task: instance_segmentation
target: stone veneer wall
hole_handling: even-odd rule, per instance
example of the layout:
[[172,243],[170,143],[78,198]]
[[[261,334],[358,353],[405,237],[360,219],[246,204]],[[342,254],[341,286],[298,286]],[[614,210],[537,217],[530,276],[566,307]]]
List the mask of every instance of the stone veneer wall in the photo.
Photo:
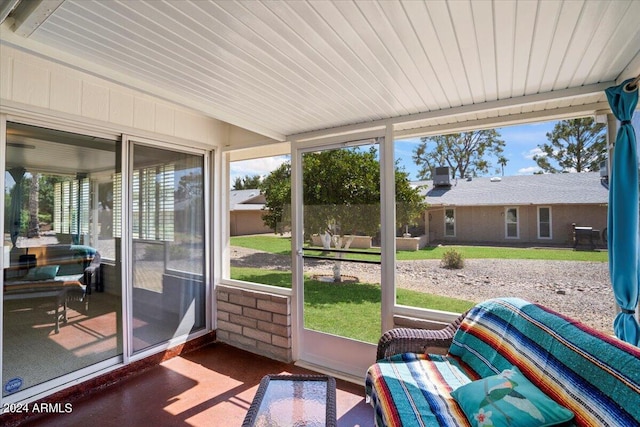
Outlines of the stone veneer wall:
[[218,284],[216,293],[217,299],[217,321],[216,337],[220,341],[239,348],[277,360],[292,362],[291,331],[291,306],[289,297],[250,290],[236,288]]

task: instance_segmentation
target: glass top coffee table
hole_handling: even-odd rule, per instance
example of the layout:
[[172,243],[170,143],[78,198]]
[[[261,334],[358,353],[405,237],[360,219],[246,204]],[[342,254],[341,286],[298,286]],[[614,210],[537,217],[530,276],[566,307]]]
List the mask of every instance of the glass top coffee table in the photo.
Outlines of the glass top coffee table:
[[277,426],[336,427],[336,388],[335,379],[329,376],[319,375],[268,375],[263,377],[243,423],[243,427],[254,426],[258,427]]

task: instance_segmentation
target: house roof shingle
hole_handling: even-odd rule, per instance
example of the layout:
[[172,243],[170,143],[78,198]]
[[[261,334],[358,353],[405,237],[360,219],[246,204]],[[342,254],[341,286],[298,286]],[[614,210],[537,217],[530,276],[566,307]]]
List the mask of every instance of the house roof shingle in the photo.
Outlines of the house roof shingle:
[[451,187],[434,187],[432,181],[422,181],[415,184],[428,186],[422,191],[428,204],[433,205],[472,206],[513,205],[576,204],[607,204],[609,195],[607,184],[602,182],[599,172],[582,173],[549,174],[537,175],[507,176],[499,178],[477,177],[470,180],[462,179],[451,179]]
[[249,189],[245,190],[231,190],[229,197],[229,211],[237,211],[241,210],[245,211],[262,210],[266,202],[265,196],[257,189]]

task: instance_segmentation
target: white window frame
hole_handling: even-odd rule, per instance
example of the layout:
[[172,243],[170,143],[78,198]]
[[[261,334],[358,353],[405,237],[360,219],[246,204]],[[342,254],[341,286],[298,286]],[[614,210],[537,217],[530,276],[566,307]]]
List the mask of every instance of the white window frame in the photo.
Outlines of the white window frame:
[[[443,212],[443,223],[444,229],[443,234],[444,232],[444,237],[453,237],[455,238],[457,233],[456,222],[456,209],[454,208],[445,208]],[[447,234],[447,211],[452,211],[453,215],[453,234]]]
[[[517,207],[506,207],[504,213],[505,234],[505,238],[508,239],[519,239],[520,237],[519,228],[520,224],[519,219],[520,218],[519,213],[519,208]],[[514,224],[508,221],[508,213],[511,209],[516,211],[516,236],[509,236],[508,231],[508,225],[510,224]]]
[[[537,211],[537,235],[538,239],[550,240],[553,238],[552,219],[552,206],[538,206]],[[541,233],[541,214],[540,216],[541,209],[548,209],[549,213],[548,216],[549,232],[549,236],[542,236]]]

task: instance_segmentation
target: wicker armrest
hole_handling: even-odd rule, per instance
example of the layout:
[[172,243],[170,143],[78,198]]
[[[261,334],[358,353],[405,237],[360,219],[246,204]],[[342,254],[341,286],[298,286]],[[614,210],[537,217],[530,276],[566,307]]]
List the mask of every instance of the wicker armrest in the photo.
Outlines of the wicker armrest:
[[466,312],[450,324],[443,328],[438,330],[433,330],[409,328],[394,328],[384,333],[381,337],[378,343],[376,360],[390,357],[396,354],[400,354],[409,352],[418,353],[424,353],[427,347],[435,347],[444,349],[448,349],[451,344],[454,335],[466,314]]

